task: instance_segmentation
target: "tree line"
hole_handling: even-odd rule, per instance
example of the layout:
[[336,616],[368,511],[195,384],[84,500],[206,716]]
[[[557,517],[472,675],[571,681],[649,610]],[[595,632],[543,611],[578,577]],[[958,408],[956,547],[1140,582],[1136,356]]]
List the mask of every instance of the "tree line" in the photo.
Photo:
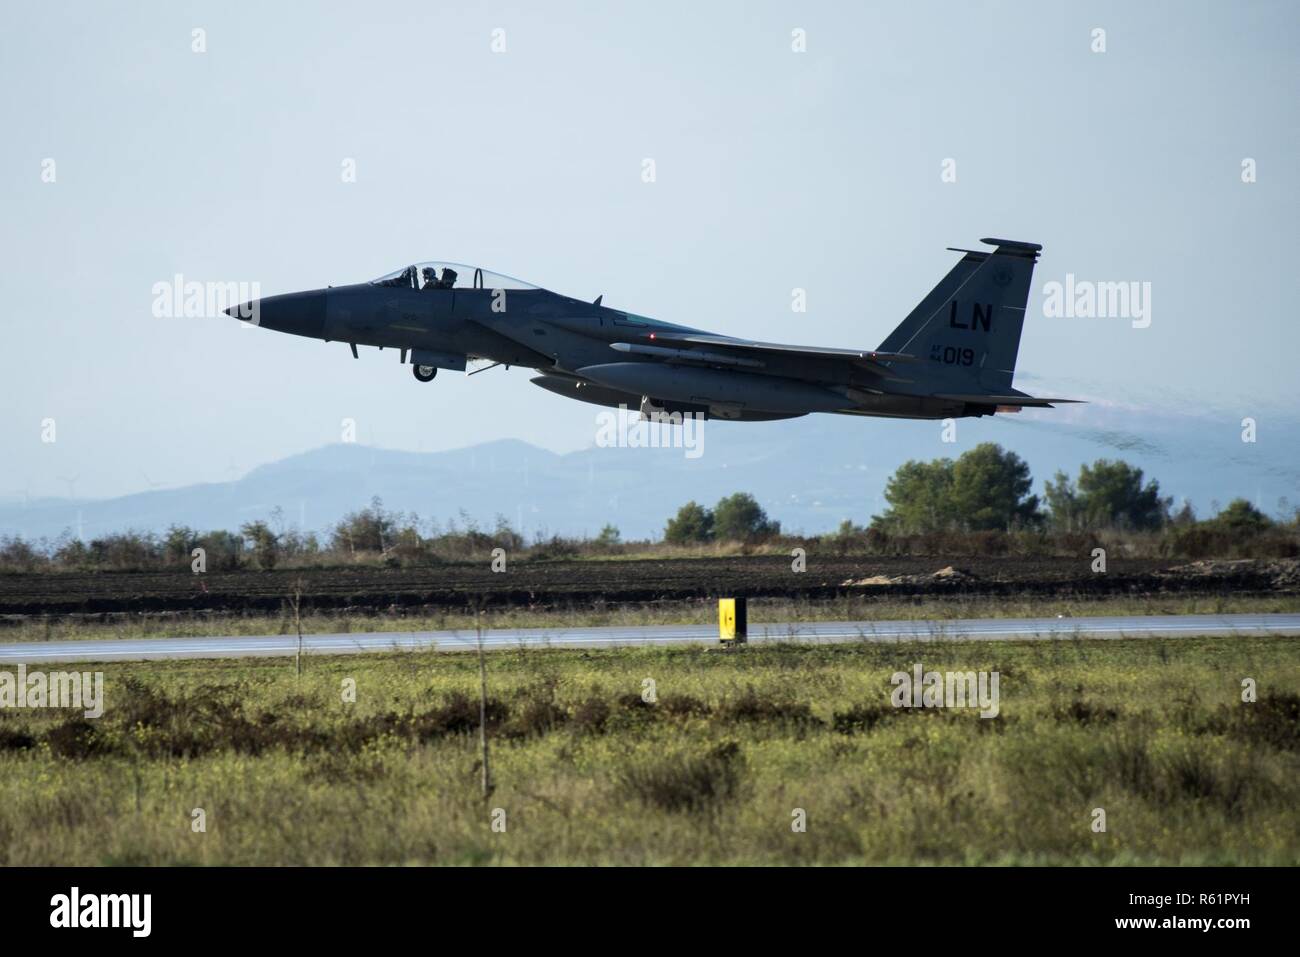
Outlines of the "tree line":
[[[1020,536],[1020,550],[1042,551],[1073,537],[1094,538],[1102,533],[1146,537],[1153,553],[1199,557],[1209,554],[1253,554],[1282,557],[1299,555],[1300,510],[1292,510],[1284,498],[1279,504],[1280,517],[1270,517],[1245,498],[1236,498],[1207,520],[1199,520],[1189,502],[1175,509],[1173,498],[1162,494],[1158,481],[1145,477],[1143,470],[1121,460],[1100,459],[1080,466],[1077,478],[1058,470],[1045,484],[1042,497],[1032,492],[1034,482],[1026,461],[995,443],[983,443],[954,459],[908,460],[892,474],[884,489],[885,508],[864,527],[846,519],[830,539],[839,549],[878,552],[976,547],[973,537],[964,546],[960,536],[984,536],[978,540],[1004,550],[1016,544],[996,536]],[[770,520],[752,496],[740,492],[721,500],[712,511],[691,500],[665,526],[664,542],[677,545],[728,542],[760,543],[780,538],[780,524]]]
[[1156,481],[1125,461],[1102,459],[1081,466],[1076,478],[1058,470],[1037,496],[1029,467],[1016,453],[986,442],[955,458],[905,461],[888,480],[883,494],[887,506],[864,526],[847,518],[835,532],[816,536],[787,535],[750,493],[737,492],[708,507],[691,500],[668,519],[660,541],[625,542],[616,526],[607,523],[595,537],[535,534],[530,542],[501,515],[486,529],[464,514],[445,525],[422,522],[418,515],[385,509],[380,498],[345,516],[321,534],[286,526],[281,510],[274,509],[269,519],[246,522],[237,530],[200,531],[176,524],[160,534],[125,530],[84,541],[66,532],[55,541],[0,537],[0,571],[79,569],[155,569],[189,567],[196,549],[202,549],[207,571],[377,562],[397,565],[480,559],[499,547],[515,558],[538,560],[652,553],[707,547],[777,552],[793,545],[822,546],[837,554],[1072,554],[1103,536],[1121,536],[1130,549],[1156,556],[1291,557],[1300,555],[1300,513],[1279,502],[1279,517],[1271,517],[1242,497],[1201,521],[1188,503],[1177,509]]

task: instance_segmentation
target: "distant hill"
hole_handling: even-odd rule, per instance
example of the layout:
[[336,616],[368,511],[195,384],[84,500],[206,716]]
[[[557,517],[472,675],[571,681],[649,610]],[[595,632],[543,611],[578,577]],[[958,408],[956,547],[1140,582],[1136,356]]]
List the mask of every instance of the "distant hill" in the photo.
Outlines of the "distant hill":
[[1300,505],[1300,420],[1292,413],[1259,413],[1258,442],[1242,443],[1239,413],[1184,414],[1108,403],[980,419],[958,421],[956,443],[942,443],[940,423],[823,416],[763,424],[711,422],[704,425],[702,454],[692,459],[680,448],[594,448],[561,455],[513,439],[451,451],[423,453],[334,444],[256,468],[236,481],[143,492],[105,500],[34,499],[0,501],[0,533],[50,539],[69,529],[86,537],[128,528],[161,530],[172,524],[231,529],[280,507],[288,524],[321,530],[378,495],[387,507],[445,523],[463,513],[486,527],[500,514],[530,537],[537,532],[595,535],[607,521],[629,538],[658,537],[668,516],[690,498],[709,505],[736,490],[750,491],[787,530],[812,533],[830,530],[846,517],[862,523],[885,505],[881,496],[886,479],[903,460],[956,455],[982,441],[996,441],[1028,460],[1038,487],[1059,468],[1074,475],[1080,463],[1102,457],[1125,458],[1159,480],[1164,493],[1191,500],[1201,514],[1242,495],[1272,514],[1283,496]]

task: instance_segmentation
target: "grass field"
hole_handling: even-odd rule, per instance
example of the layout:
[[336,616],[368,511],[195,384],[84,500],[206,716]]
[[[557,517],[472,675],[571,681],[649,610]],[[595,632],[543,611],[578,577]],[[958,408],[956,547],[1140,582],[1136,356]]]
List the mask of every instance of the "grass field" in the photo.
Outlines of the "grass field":
[[[749,599],[750,621],[758,628],[765,622],[920,620],[947,620],[972,618],[1057,617],[1300,612],[1300,595],[1225,596],[1183,595],[1052,599],[968,597],[898,599],[854,595],[831,600]],[[279,614],[239,614],[121,615],[101,619],[40,617],[16,618],[0,629],[0,642],[287,634],[296,633],[294,616],[287,609]],[[525,608],[493,609],[483,619],[490,629],[694,624],[717,624],[717,601],[702,600],[541,610]],[[305,634],[474,630],[475,620],[471,613],[450,611],[437,613],[304,613],[301,620]]]
[[[690,649],[494,652],[487,657],[493,795],[480,795],[477,658],[447,653],[308,659],[299,679],[290,660],[171,662],[104,666],[106,708],[97,721],[66,711],[0,708],[0,864],[462,864],[1255,863],[1300,863],[1300,638],[1217,639],[750,647],[727,652]],[[921,663],[926,670],[999,672],[1000,713],[985,720],[972,709],[898,709],[890,706],[890,675]],[[1240,700],[1246,677],[1258,685],[1258,702]],[[1106,831],[1093,831],[1095,808],[1105,809]],[[192,829],[196,807],[206,815],[206,832]],[[355,682],[355,703],[343,701],[348,682]],[[807,830],[793,829],[801,808]]]

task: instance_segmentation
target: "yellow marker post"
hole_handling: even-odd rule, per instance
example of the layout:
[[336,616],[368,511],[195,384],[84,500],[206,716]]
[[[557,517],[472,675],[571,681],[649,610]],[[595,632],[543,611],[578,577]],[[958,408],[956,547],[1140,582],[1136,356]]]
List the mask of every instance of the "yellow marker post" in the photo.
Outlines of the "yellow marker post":
[[725,598],[719,599],[719,616],[720,640],[725,645],[746,643],[747,637],[747,609],[746,598]]

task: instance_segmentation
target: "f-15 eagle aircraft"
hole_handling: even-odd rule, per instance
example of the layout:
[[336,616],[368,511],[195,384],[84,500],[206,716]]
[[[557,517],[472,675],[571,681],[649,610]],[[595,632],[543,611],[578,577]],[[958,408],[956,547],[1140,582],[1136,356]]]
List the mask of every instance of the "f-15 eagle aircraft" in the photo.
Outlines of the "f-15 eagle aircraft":
[[350,344],[354,357],[359,344],[400,349],[402,363],[411,362],[416,380],[431,381],[440,369],[465,371],[471,358],[539,371],[533,383],[550,392],[602,406],[640,408],[643,418],[680,412],[737,421],[783,420],[816,412],[918,419],[981,416],[1076,400],[1034,397],[1011,387],[1038,244],[983,238],[993,251],[953,250],[964,255],[874,351],[766,343],[707,332],[603,306],[601,296],[591,304],[477,268],[442,262],[420,263],[366,283],[268,297],[228,309],[226,313],[276,331]]

